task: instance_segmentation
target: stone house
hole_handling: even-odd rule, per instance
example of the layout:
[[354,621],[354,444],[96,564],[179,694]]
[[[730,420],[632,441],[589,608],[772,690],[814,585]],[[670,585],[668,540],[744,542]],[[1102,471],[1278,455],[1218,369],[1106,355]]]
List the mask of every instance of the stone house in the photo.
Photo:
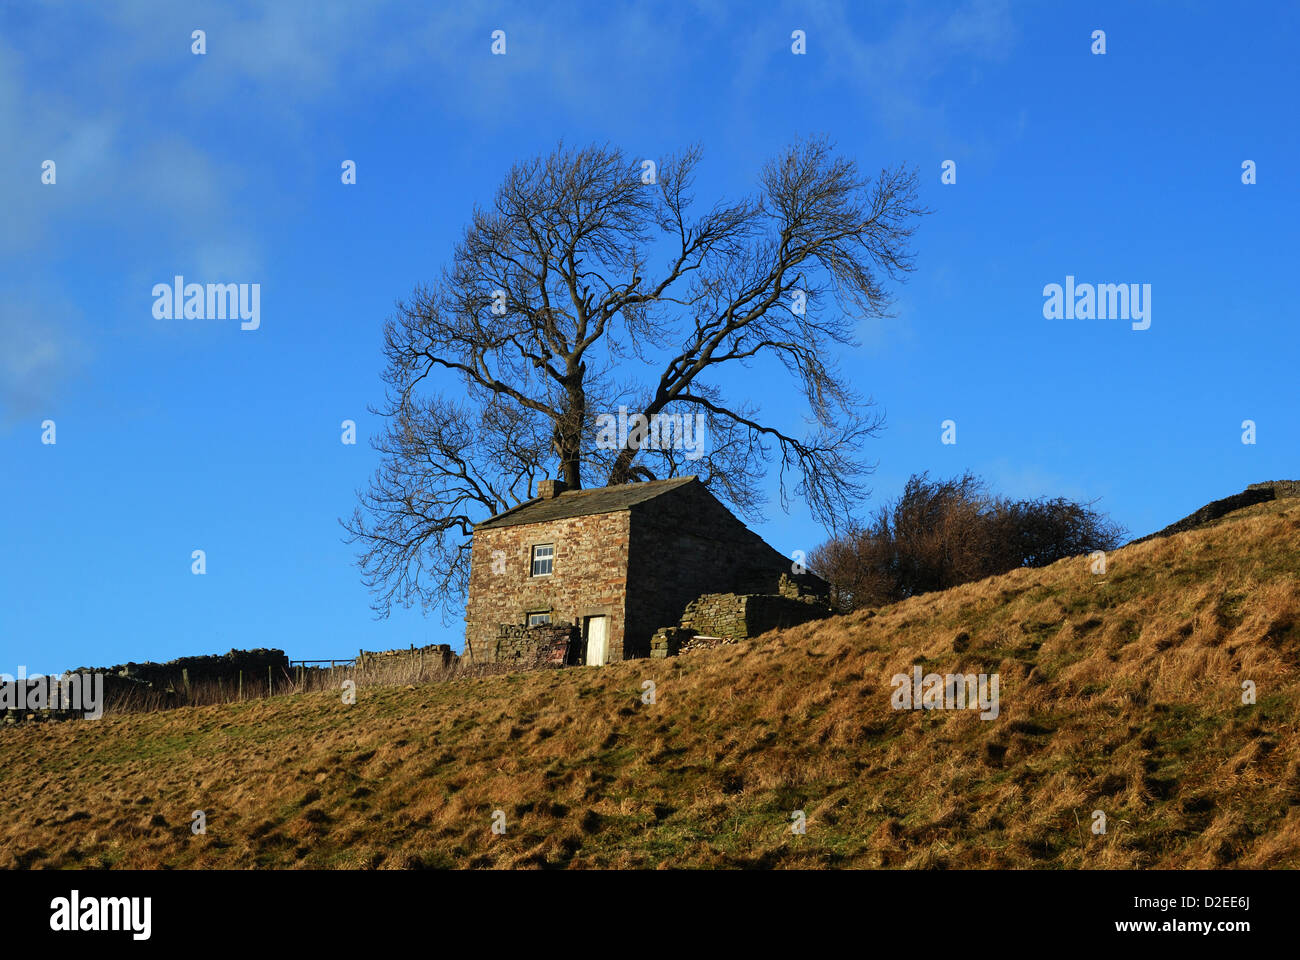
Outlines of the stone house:
[[520,660],[597,664],[649,656],[656,630],[679,623],[691,603],[708,594],[755,594],[796,605],[789,617],[778,617],[775,626],[811,619],[811,600],[829,593],[825,582],[811,573],[794,574],[795,564],[747,528],[693,476],[572,491],[559,480],[541,481],[537,497],[478,524],[473,531],[468,595],[465,658],[474,663]]

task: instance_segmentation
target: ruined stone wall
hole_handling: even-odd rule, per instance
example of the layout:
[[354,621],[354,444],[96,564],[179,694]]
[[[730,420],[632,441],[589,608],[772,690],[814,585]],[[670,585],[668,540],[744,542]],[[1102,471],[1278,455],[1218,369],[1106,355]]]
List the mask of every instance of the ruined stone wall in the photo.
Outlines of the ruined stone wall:
[[[530,524],[477,530],[473,536],[470,585],[466,614],[466,660],[470,662],[495,662],[500,625],[525,625],[528,612],[550,611],[552,623],[568,622],[580,630],[586,616],[607,616],[610,662],[630,657],[624,645],[629,525],[629,515],[625,511]],[[531,549],[534,544],[554,543],[553,573],[547,576],[531,577]]]
[[683,645],[690,641],[694,636],[694,631],[674,626],[660,628],[652,635],[650,657],[658,659],[677,655],[681,652]]
[[702,596],[688,605],[680,621],[680,627],[698,634],[733,639],[750,638],[775,629],[791,627],[828,616],[831,612],[827,605],[811,600],[801,600],[779,595],[710,594]]
[[514,664],[524,668],[552,666],[562,666],[579,662],[581,654],[578,647],[579,629],[574,623],[554,623],[529,627],[518,625],[500,625],[493,656],[493,662]]
[[794,575],[792,561],[761,540],[696,481],[632,509],[629,579],[633,586],[629,594],[627,621],[628,646],[639,656],[650,655],[651,639],[660,627],[678,623],[687,605],[704,594],[829,595],[829,586],[813,574]]
[[819,595],[805,592],[793,581],[781,582],[783,593],[761,595],[725,593],[704,595],[689,603],[677,625],[661,627],[652,634],[650,654],[651,658],[664,658],[694,649],[716,645],[713,641],[730,643],[760,635],[772,630],[787,628],[832,615],[832,609]]

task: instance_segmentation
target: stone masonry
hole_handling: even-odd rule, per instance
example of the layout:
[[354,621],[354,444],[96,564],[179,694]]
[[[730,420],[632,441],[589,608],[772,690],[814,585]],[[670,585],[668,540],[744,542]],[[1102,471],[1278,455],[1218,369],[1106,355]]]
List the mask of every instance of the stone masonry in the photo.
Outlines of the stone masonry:
[[832,612],[824,597],[808,591],[794,579],[783,576],[778,594],[706,594],[688,604],[678,624],[658,629],[652,638],[651,657],[657,658],[676,655],[689,640],[696,636],[733,641],[750,638],[775,629],[786,628],[829,616]]
[[579,633],[577,626],[571,623],[555,623],[531,627],[503,624],[499,626],[497,639],[492,660],[496,662],[512,663],[524,667],[562,666],[576,662],[577,644]]
[[735,639],[744,639],[756,636],[774,629],[791,627],[830,615],[826,606],[774,595],[711,594],[703,596],[688,606],[680,622],[680,627],[698,634]]
[[635,585],[628,598],[628,632],[636,644],[636,656],[646,656],[650,653],[648,641],[665,624],[678,624],[689,604],[708,594],[827,596],[828,588],[824,581],[810,573],[794,574],[792,561],[768,545],[725,508],[699,482],[693,482],[645,506],[650,509],[632,511],[629,581]]
[[[472,662],[495,662],[500,625],[526,625],[529,613],[548,613],[553,623],[563,621],[580,626],[588,616],[608,616],[609,660],[623,659],[628,513],[611,513],[594,516],[566,518],[544,523],[477,531],[473,537],[467,618],[466,657]],[[554,544],[553,573],[543,577],[531,576],[531,548],[538,544]]]
[[432,644],[424,646],[382,651],[372,651],[360,650],[354,664],[360,669],[374,669],[395,661],[411,660],[434,669],[445,669],[451,666],[456,657],[449,644]]
[[[745,600],[742,620],[780,624],[787,606],[802,613],[809,603],[798,598],[826,597],[828,586],[812,573],[794,574],[791,560],[769,546],[717,501],[694,476],[567,492],[557,480],[542,483],[538,497],[481,523],[474,529],[466,620],[466,660],[487,663],[519,656],[511,645],[500,646],[502,626],[523,627],[532,615],[548,615],[551,624],[568,623],[575,633],[568,662],[585,661],[587,634],[593,617],[606,617],[608,662],[650,656],[652,638],[662,625],[678,623],[689,603],[706,594],[741,594],[766,598]],[[554,548],[551,572],[534,576],[531,556],[540,544]]]
[[1240,493],[1211,502],[1188,516],[1156,532],[1133,540],[1134,544],[1198,528],[1221,518],[1232,512],[1264,502],[1300,496],[1300,481],[1270,481],[1251,484]]

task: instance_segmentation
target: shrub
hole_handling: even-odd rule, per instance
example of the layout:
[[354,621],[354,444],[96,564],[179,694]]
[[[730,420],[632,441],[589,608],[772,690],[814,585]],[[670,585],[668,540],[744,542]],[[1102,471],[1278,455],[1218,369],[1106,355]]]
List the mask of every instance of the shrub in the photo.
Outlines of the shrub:
[[1042,566],[1066,557],[1117,548],[1126,532],[1087,504],[1045,498],[1015,501],[991,495],[983,481],[969,473],[947,480],[932,480],[924,473],[910,477],[899,499],[882,507],[868,522],[853,525],[812,552],[808,564],[832,585],[835,605],[845,611],[888,603],[935,590],[941,590],[1024,566]]

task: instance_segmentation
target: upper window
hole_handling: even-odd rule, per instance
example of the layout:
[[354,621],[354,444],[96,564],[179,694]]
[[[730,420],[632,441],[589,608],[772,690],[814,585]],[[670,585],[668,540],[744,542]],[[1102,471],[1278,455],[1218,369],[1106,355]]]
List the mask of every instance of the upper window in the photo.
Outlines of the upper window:
[[532,554],[531,576],[550,575],[553,571],[554,544],[541,544],[533,546]]
[[551,621],[550,611],[545,612],[535,612],[527,614],[527,625],[530,627],[542,625],[549,625]]

